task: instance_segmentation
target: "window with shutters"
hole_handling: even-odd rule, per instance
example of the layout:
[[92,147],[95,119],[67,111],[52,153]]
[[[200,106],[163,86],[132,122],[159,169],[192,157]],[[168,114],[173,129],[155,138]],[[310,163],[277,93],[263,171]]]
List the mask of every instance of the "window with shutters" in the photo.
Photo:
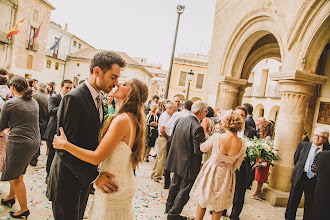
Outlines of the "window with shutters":
[[55,70],[58,70],[59,68],[59,63],[57,61],[55,64]]
[[320,102],[320,106],[319,111],[317,123],[330,125],[330,102]]
[[49,60],[47,60],[46,68],[50,68],[51,66],[51,61]]
[[33,37],[37,29],[38,28],[36,28],[32,26],[30,26],[30,33],[29,37],[28,46],[27,48],[31,50],[35,50],[34,44],[34,40],[35,40]]
[[33,57],[33,55],[28,55],[27,60],[27,67],[25,68],[29,69],[32,69]]
[[[60,44],[59,46],[60,43],[60,41],[57,46],[53,51],[53,57],[56,58],[58,57],[58,52],[59,48]],[[55,43],[58,42],[59,38],[55,37]]]
[[181,71],[180,73],[179,82],[178,86],[185,87],[186,83],[187,72],[185,71]]
[[205,74],[199,74],[197,75],[196,84],[196,89],[203,89],[204,75]]

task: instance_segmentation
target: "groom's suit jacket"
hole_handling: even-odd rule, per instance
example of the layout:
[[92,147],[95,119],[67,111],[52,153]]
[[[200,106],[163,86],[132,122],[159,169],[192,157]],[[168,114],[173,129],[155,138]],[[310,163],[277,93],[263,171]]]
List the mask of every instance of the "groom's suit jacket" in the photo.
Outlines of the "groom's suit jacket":
[[[79,147],[91,150],[95,150],[98,145],[98,136],[101,125],[99,117],[99,113],[96,108],[94,101],[87,86],[84,82],[82,85],[64,96],[61,102],[58,113],[57,132],[59,127],[63,127],[65,133],[69,142]],[[98,177],[99,173],[96,166],[83,161],[75,157],[66,151],[60,150],[56,150],[56,154],[52,164],[48,183],[47,196],[51,201],[55,201],[58,199],[68,198],[77,194],[82,188],[87,186]]]

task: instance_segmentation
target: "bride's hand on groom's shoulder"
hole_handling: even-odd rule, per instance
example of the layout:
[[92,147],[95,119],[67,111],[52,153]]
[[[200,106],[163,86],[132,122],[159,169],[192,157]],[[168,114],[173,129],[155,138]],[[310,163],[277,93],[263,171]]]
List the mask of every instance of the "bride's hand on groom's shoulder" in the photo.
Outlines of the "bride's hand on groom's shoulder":
[[59,130],[61,135],[60,136],[56,135],[54,136],[53,143],[54,148],[59,149],[65,149],[65,145],[67,142],[67,138],[62,127],[60,127]]

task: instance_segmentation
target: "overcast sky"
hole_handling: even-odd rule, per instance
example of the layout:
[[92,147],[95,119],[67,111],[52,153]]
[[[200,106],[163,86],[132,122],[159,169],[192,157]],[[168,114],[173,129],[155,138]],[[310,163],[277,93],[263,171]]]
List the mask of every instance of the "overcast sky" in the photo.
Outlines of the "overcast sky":
[[207,54],[210,50],[213,27],[215,0],[92,0],[49,0],[49,2],[55,6],[56,10],[52,11],[51,20],[61,25],[68,23],[68,31],[95,47],[95,48],[125,52],[132,57],[142,57],[147,58],[149,63],[159,63],[163,65],[163,69],[168,70],[171,54],[177,18],[176,6],[179,4],[185,5],[185,12],[181,15],[176,48],[176,56],[180,53],[196,53]]

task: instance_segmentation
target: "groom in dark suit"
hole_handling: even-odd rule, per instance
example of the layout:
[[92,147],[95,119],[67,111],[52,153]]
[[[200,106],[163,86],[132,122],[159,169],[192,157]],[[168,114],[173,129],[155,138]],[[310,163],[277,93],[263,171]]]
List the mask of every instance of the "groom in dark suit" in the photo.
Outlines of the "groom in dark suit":
[[[91,150],[95,150],[98,145],[98,135],[102,124],[104,111],[101,100],[102,98],[101,91],[110,92],[114,86],[118,85],[118,79],[120,75],[121,68],[125,66],[125,62],[118,54],[111,52],[100,52],[93,57],[90,67],[90,77],[79,87],[62,98],[58,114],[57,130],[62,126],[67,136],[68,141],[79,147]],[[82,220],[87,202],[91,183],[94,182],[97,187],[104,193],[109,193],[117,190],[117,186],[111,179],[112,175],[108,173],[98,173],[97,166],[84,162],[65,151],[61,150],[57,150],[51,168],[48,183],[47,196],[52,203],[54,218],[60,220]]]
[[183,208],[189,199],[189,193],[200,170],[202,156],[202,152],[200,150],[200,144],[205,141],[205,137],[203,128],[200,124],[202,120],[206,117],[207,111],[207,103],[200,101],[196,101],[192,106],[191,110],[192,114],[186,117],[179,119],[175,122],[172,134],[172,140],[170,150],[165,164],[166,170],[174,173],[170,186],[169,192],[166,204],[166,212],[168,213],[167,220],[175,220],[186,219],[188,218],[180,215]]
[[302,196],[303,192],[305,196],[304,213],[303,220],[310,220],[314,219],[312,216],[312,211],[314,196],[315,189],[317,180],[317,175],[313,172],[312,168],[315,163],[315,157],[318,153],[326,150],[330,150],[328,145],[324,144],[327,142],[329,133],[324,128],[320,127],[315,129],[313,138],[313,142],[300,142],[297,147],[294,157],[294,163],[295,167],[292,174],[290,195],[289,198],[285,215],[285,220],[292,220],[296,219],[296,212]]

